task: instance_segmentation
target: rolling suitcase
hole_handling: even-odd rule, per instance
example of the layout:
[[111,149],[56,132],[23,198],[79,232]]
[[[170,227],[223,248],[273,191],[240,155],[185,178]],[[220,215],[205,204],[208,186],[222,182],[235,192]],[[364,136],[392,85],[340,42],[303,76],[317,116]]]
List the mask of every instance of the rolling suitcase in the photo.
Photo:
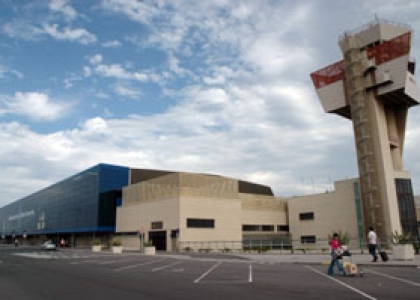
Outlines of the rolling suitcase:
[[344,273],[345,271],[345,276],[354,276],[358,275],[358,268],[356,264],[351,262],[345,262],[343,265]]
[[343,267],[344,273],[343,275],[347,277],[354,277],[359,276],[357,277],[362,277],[364,276],[364,272],[359,270],[358,266],[357,265],[353,260],[351,254],[347,256],[343,256],[342,261],[343,259]]
[[387,253],[384,251],[379,251],[380,256],[383,262],[387,262],[389,259]]

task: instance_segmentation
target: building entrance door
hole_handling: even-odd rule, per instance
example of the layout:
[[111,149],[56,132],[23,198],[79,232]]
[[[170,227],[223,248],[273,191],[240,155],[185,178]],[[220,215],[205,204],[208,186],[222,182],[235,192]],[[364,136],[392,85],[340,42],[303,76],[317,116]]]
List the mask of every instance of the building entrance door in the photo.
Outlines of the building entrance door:
[[166,231],[152,231],[154,232],[149,232],[149,240],[152,241],[154,246],[155,246],[156,250],[165,251],[167,250],[166,239]]

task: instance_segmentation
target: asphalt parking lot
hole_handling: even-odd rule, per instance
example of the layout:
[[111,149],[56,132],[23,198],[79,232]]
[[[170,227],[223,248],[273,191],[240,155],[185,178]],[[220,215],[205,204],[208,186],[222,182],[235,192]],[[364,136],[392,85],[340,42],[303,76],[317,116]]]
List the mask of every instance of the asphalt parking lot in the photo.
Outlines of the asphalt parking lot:
[[0,291],[2,299],[135,299],[300,299],[419,299],[420,289],[420,271],[419,267],[387,266],[363,266],[365,277],[331,277],[326,275],[326,264],[313,264],[258,261],[232,255],[202,255],[194,257],[181,255],[165,255],[147,256],[137,253],[114,254],[107,252],[93,253],[88,249],[68,249],[51,252],[40,251],[36,249],[0,249]]

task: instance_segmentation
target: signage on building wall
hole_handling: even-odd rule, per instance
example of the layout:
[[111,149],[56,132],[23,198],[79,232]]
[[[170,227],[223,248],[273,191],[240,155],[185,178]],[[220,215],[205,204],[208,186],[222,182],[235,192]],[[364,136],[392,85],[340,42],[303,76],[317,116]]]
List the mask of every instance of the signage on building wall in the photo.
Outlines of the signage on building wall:
[[17,220],[23,218],[32,216],[36,213],[35,212],[34,210],[29,210],[31,211],[21,212],[15,215],[9,217],[8,220],[11,221]]

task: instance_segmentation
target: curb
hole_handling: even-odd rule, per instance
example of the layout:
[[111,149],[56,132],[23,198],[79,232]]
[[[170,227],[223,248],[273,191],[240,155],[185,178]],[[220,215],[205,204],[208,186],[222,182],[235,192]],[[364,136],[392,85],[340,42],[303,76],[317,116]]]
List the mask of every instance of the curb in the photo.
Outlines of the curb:
[[[389,264],[385,262],[383,263],[375,264],[371,263],[361,262],[362,263],[357,263],[355,264],[359,267],[397,267],[412,268],[416,268],[420,269],[420,265],[408,264]],[[296,262],[277,262],[286,264],[288,263],[295,264],[314,265],[319,265],[328,266],[330,263],[330,261],[318,262],[300,262],[294,261]]]

